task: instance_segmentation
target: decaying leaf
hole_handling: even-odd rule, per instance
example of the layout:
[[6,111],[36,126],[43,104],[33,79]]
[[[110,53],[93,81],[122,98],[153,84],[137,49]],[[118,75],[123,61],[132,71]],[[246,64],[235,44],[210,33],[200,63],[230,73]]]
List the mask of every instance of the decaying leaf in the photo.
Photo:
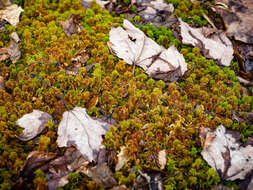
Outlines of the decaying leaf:
[[57,143],[59,147],[65,147],[73,145],[77,147],[77,148],[82,154],[86,158],[90,161],[94,160],[97,156],[99,149],[103,147],[102,143],[102,136],[108,131],[109,127],[108,123],[98,121],[93,119],[86,113],[86,109],[78,107],[76,107],[71,111],[64,112],[62,121],[60,123],[58,129],[58,136]]
[[4,79],[1,75],[0,77],[0,90],[5,90],[5,84]]
[[71,36],[76,33],[80,32],[83,28],[81,24],[80,23],[80,22],[82,18],[82,16],[78,14],[73,14],[69,15],[69,16],[68,20],[64,22],[65,21],[60,21],[61,26],[62,24],[63,29],[67,36]]
[[126,146],[122,146],[120,152],[117,156],[118,158],[118,162],[117,162],[115,170],[118,171],[124,166],[125,162],[129,159],[128,154],[127,148]]
[[88,165],[89,162],[85,159],[79,151],[74,147],[68,147],[68,148],[64,154],[64,155],[53,160],[48,164],[48,173],[47,171],[48,186],[49,190],[54,190],[65,185],[69,182],[67,178],[67,177],[70,172],[78,172]]
[[62,187],[68,183],[68,174],[71,172],[79,172],[85,168],[89,163],[75,147],[68,147],[66,151],[63,156],[57,157],[57,154],[53,153],[47,153],[34,151],[29,154],[21,175],[23,179],[19,185],[21,189],[27,189],[26,185],[30,183],[33,176],[33,172],[38,169],[39,169],[45,172],[47,179],[48,186],[48,190],[55,190],[60,187]]
[[[77,53],[72,59],[72,64],[74,64],[74,66],[70,68],[69,67],[66,71],[66,74],[71,74],[75,76],[79,71],[82,66],[86,63],[89,58],[89,55],[87,54],[85,49],[78,51]],[[87,71],[89,65],[87,66],[86,67],[86,73]]]
[[[208,129],[201,129],[200,137],[202,142],[203,150],[201,153],[203,157],[211,167],[215,169],[220,177],[224,180],[228,180],[243,179],[245,178],[247,174],[253,170],[253,148],[252,143],[248,143],[244,145],[240,142],[240,136],[239,132],[226,130],[224,126],[220,125],[215,131]],[[248,139],[248,141],[252,141],[252,139]],[[208,141],[208,147],[206,144]],[[212,137],[208,139],[208,137]]]
[[9,47],[7,48],[1,48],[0,51],[0,61],[4,61],[9,58],[11,59],[12,63],[16,63],[19,58],[21,57],[21,53],[19,49],[19,46],[20,40],[17,33],[16,32],[12,32],[14,33],[11,33],[10,38],[11,36],[11,42]]
[[8,54],[10,55],[10,60],[11,58],[12,63],[16,63],[19,58],[21,57],[21,53],[19,49],[19,45],[20,41],[18,34],[16,32],[12,32],[10,36],[12,40],[8,50]]
[[[243,112],[245,113],[241,112],[237,112],[233,111],[232,114],[233,112],[232,119],[233,119],[237,121],[239,122],[237,123],[243,123],[243,122],[249,125],[253,124],[253,112]],[[244,116],[244,117],[242,116],[243,114]],[[245,115],[246,113],[246,117]]]
[[28,154],[27,159],[22,171],[22,176],[25,178],[31,175],[33,175],[33,172],[38,169],[44,166],[47,166],[43,168],[46,169],[44,170],[48,169],[48,164],[51,160],[55,159],[57,154],[53,153],[47,153],[35,151],[32,152]]
[[229,66],[233,58],[233,52],[234,54],[233,47],[231,41],[227,38],[224,32],[219,31],[212,28],[208,28],[204,27],[200,28],[193,28],[191,27],[186,23],[179,19],[180,23],[182,42],[184,44],[191,45],[199,47],[202,52],[207,58],[211,58],[218,61],[218,63],[223,65],[225,66]]
[[165,168],[167,161],[166,154],[166,150],[161,150],[160,152],[159,150],[158,157],[158,163],[161,170],[163,170]]
[[23,133],[19,136],[15,136],[19,139],[23,141],[27,141],[32,139],[41,133],[46,127],[45,125],[48,121],[53,119],[52,116],[45,112],[44,112],[37,110],[33,110],[33,112],[28,114],[26,114],[21,118],[17,120],[16,124],[23,128],[24,128]]
[[130,23],[128,20],[124,20],[123,27],[112,28],[109,33],[110,37],[110,43],[108,44],[112,54],[114,54],[120,58],[121,58],[127,63],[131,65],[133,64],[142,67],[148,75],[156,79],[162,79],[166,81],[174,81],[184,74],[187,69],[187,65],[184,59],[183,55],[180,54],[174,46],[172,46],[166,50],[165,48],[159,45],[154,41],[146,36],[143,32]]
[[114,179],[113,174],[110,169],[106,163],[104,163],[104,164],[93,167],[89,169],[83,170],[82,172],[93,179],[97,184],[103,187],[112,187],[117,184],[116,180]]
[[124,185],[119,185],[121,186],[116,186],[110,189],[111,190],[128,190],[128,188]]
[[96,96],[92,98],[88,104],[88,109],[89,109],[97,105],[99,97],[97,96]]
[[253,1],[251,0],[215,0],[216,7],[216,11],[221,14],[222,17],[227,28],[227,34],[232,37],[232,36],[237,40],[247,43],[253,44],[253,18],[252,20],[253,14]]
[[5,8],[3,7],[10,6],[11,5],[11,1],[9,0],[1,0],[0,3],[0,9]]
[[10,4],[12,5],[6,4],[4,4],[9,6],[6,6],[2,9],[0,9],[0,20],[3,20],[1,19],[8,21],[11,25],[15,26],[17,25],[19,21],[19,17],[21,13],[23,10],[22,8],[15,4]]

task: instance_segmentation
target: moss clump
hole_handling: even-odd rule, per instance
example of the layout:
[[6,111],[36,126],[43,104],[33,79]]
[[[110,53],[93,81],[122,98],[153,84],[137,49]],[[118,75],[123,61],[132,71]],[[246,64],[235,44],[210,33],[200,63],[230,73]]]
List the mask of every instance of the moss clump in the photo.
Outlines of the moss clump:
[[[222,69],[212,61],[201,56],[199,49],[183,45],[173,35],[172,31],[162,27],[156,28],[150,25],[139,26],[143,31],[161,45],[168,47],[174,43],[180,52],[184,55],[188,65],[188,72],[176,83],[166,84],[162,81],[156,81],[148,77],[141,68],[136,68],[134,78],[132,74],[132,67],[110,54],[106,44],[109,38],[109,31],[112,26],[118,26],[123,22],[121,17],[112,17],[109,13],[93,3],[90,9],[84,9],[78,0],[72,1],[52,1],[38,0],[30,1],[26,0],[24,4],[24,10],[18,28],[6,26],[7,30],[0,34],[1,47],[9,45],[9,33],[16,30],[21,38],[21,45],[22,57],[16,64],[1,62],[0,67],[0,75],[5,78],[6,91],[0,90],[0,176],[1,189],[10,189],[20,177],[20,171],[29,152],[36,150],[58,153],[62,151],[56,145],[57,133],[57,127],[62,115],[66,108],[59,108],[61,99],[56,92],[41,81],[38,76],[62,94],[66,91],[65,101],[71,109],[76,106],[86,107],[92,116],[101,116],[100,109],[107,115],[111,115],[120,124],[116,127],[112,127],[105,137],[105,146],[110,150],[119,152],[122,145],[126,146],[129,151],[130,159],[120,171],[115,173],[115,177],[119,184],[124,184],[129,187],[133,185],[138,169],[147,170],[145,169],[160,170],[156,160],[157,154],[160,150],[166,150],[168,158],[165,171],[167,175],[179,173],[179,175],[165,180],[164,184],[167,189],[207,189],[221,181],[200,156],[201,148],[199,137],[199,127],[206,127],[214,128],[221,124],[240,131],[244,138],[252,136],[253,126],[231,120],[232,110],[243,112],[251,111],[253,107],[252,97],[242,97],[240,83],[236,80],[234,71],[227,68]],[[51,113],[57,123],[49,122],[47,126],[47,132],[41,135],[38,141],[20,142],[14,135],[21,133],[21,129],[16,125],[16,120],[35,109]],[[65,71],[67,66],[73,66],[71,59],[78,51],[85,49],[90,58],[86,64],[98,63],[88,74],[83,64],[77,76],[67,75]],[[70,37],[65,34],[59,21],[65,21],[70,14],[80,14],[82,18],[81,23],[84,28],[81,32]],[[83,175],[70,174],[70,183],[63,189],[95,189],[99,188],[91,179]],[[34,187],[40,188],[46,185],[45,175],[40,171],[35,171]],[[90,107],[90,102],[98,98],[97,104]]]

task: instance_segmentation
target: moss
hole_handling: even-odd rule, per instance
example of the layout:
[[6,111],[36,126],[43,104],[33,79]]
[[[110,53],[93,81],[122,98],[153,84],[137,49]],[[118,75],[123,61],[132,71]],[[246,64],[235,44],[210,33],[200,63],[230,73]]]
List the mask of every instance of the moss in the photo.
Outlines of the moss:
[[[199,127],[205,127],[216,128],[220,123],[231,129],[240,131],[245,141],[247,137],[252,137],[253,126],[231,120],[231,110],[243,112],[252,111],[253,102],[251,96],[242,97],[240,84],[235,77],[235,72],[228,68],[221,69],[214,61],[201,56],[199,49],[183,45],[174,35],[172,31],[163,26],[156,28],[151,25],[142,25],[138,27],[160,44],[167,48],[174,44],[184,56],[188,64],[188,72],[176,83],[166,84],[148,77],[140,67],[135,68],[135,77],[132,76],[132,67],[109,53],[106,43],[109,38],[108,34],[111,27],[121,25],[123,17],[112,17],[109,13],[93,3],[90,9],[84,9],[78,0],[72,1],[48,1],[40,0],[30,1],[26,0],[23,5],[25,10],[22,14],[18,28],[6,26],[6,31],[0,34],[1,47],[8,45],[10,32],[17,31],[21,39],[22,58],[16,64],[1,62],[0,73],[5,79],[6,91],[0,91],[0,176],[1,189],[10,189],[19,178],[21,169],[28,153],[35,150],[60,153],[62,150],[57,147],[57,127],[66,108],[59,106],[62,100],[55,91],[36,77],[37,75],[62,94],[66,92],[64,100],[71,109],[77,106],[86,107],[91,116],[102,116],[98,110],[102,109],[107,115],[113,113],[112,117],[119,123],[117,127],[113,126],[105,136],[104,144],[108,150],[119,152],[122,145],[126,146],[129,151],[130,159],[120,171],[116,172],[115,177],[119,184],[124,184],[129,187],[134,184],[138,169],[144,170],[146,169],[159,170],[157,163],[157,155],[160,150],[165,150],[168,158],[164,172],[169,175],[179,173],[179,175],[164,180],[165,189],[207,189],[220,182],[220,180],[201,157],[201,145],[199,137]],[[21,142],[14,136],[22,131],[16,124],[16,120],[34,109],[38,109],[52,114],[56,123],[51,122],[47,123],[47,131],[40,136],[37,144],[33,141]],[[171,2],[175,5],[178,16],[185,16],[186,22],[195,22],[201,25],[205,24],[201,15],[203,11],[201,5],[189,3],[188,1],[175,1]],[[88,74],[83,64],[77,76],[67,75],[65,71],[67,66],[73,66],[71,59],[81,49],[85,49],[90,58],[86,64],[98,63]],[[70,14],[78,14],[82,15],[81,23],[84,28],[80,33],[67,37],[58,21],[65,21]],[[97,189],[99,188],[89,177],[79,174],[71,173],[69,177],[70,183],[62,189]],[[40,171],[35,171],[34,187],[39,189],[46,186],[45,175]],[[97,98],[98,102],[90,107],[90,102]],[[235,62],[231,67],[236,68]]]

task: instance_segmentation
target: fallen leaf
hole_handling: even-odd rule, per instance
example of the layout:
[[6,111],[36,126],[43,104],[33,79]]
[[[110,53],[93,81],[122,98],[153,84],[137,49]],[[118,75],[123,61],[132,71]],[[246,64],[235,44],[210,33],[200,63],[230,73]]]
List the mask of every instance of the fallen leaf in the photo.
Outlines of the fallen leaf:
[[71,172],[79,172],[85,168],[89,163],[75,147],[68,147],[66,151],[63,156],[57,157],[57,154],[48,152],[50,153],[39,152],[35,151],[30,153],[29,154],[21,175],[23,179],[19,183],[20,189],[28,189],[29,184],[32,180],[33,176],[33,172],[38,169],[42,170],[46,174],[48,186],[48,190],[55,190],[60,187],[62,187],[68,183],[68,174]]
[[11,4],[10,0],[1,0],[0,3],[0,7],[1,9],[7,6],[11,5]]
[[94,97],[89,101],[88,105],[88,109],[89,109],[97,105],[98,101],[98,98],[100,97],[96,96]]
[[16,32],[12,32],[10,36],[11,40],[10,46],[7,48],[1,48],[0,51],[0,61],[4,61],[9,58],[11,59],[12,63],[16,63],[19,58],[21,57],[21,53],[19,49],[19,46],[20,40],[17,33]]
[[[233,115],[232,114],[232,119],[236,120],[237,121],[239,122],[237,123],[243,123],[243,122],[249,125],[253,124],[253,112],[238,112],[232,111]],[[242,117],[243,114],[247,114],[247,117],[245,118]]]
[[163,170],[165,168],[167,161],[166,154],[166,150],[161,150],[160,152],[159,150],[158,157],[158,163],[161,170]]
[[253,1],[251,0],[215,0],[216,8],[215,8],[218,13],[220,13],[227,28],[226,32],[229,36],[233,37],[237,40],[247,43],[253,44],[253,33],[252,35],[253,27]]
[[245,86],[249,86],[249,87],[253,86],[253,81],[250,81],[243,78],[239,76],[235,77],[239,80],[239,82]]
[[[30,155],[28,155],[24,166],[22,170],[22,177],[26,178],[27,177],[33,175],[33,172],[38,169],[42,167],[43,166],[47,165],[51,160],[55,159],[57,154],[55,153],[47,153],[35,151],[32,152],[28,154]],[[45,168],[46,169],[49,167]]]
[[210,136],[215,137],[208,140],[209,142],[209,146],[203,147],[203,151],[200,153],[203,157],[211,167],[215,169],[219,176],[224,180],[229,180],[244,179],[249,172],[252,172],[253,168],[253,147],[250,143],[243,145],[240,141],[241,137],[239,132],[227,130],[224,126],[220,125],[215,131],[208,129],[201,129],[202,133],[200,136],[202,142],[206,142],[206,138]]
[[64,22],[65,21],[60,21],[61,26],[62,24],[63,29],[67,36],[69,36],[69,37],[76,33],[80,32],[83,28],[83,27],[80,23],[80,22],[82,18],[82,16],[78,14],[70,14],[68,20]]
[[19,20],[19,17],[21,13],[22,11],[23,13],[23,9],[17,5],[15,4],[11,4],[13,5],[6,6],[2,9],[0,9],[0,20],[2,19],[8,21],[11,25],[16,26],[18,24]]
[[82,171],[84,174],[88,176],[99,185],[103,187],[112,187],[116,185],[117,183],[113,176],[113,174],[110,169],[106,163],[104,163],[104,164],[87,169]]
[[58,130],[58,134],[57,143],[59,147],[67,147],[72,145],[76,146],[78,150],[82,153],[82,155],[90,161],[96,159],[100,148],[103,148],[102,141],[102,136],[108,131],[109,127],[108,123],[98,121],[93,119],[86,113],[86,109],[78,107],[76,107],[71,111],[64,112],[62,120],[59,125]]
[[48,173],[47,171],[48,186],[49,190],[55,190],[60,187],[62,187],[68,183],[69,182],[67,178],[69,173],[72,172],[78,172],[88,165],[89,162],[85,159],[79,151],[74,147],[68,147],[64,155],[53,160],[48,164]]
[[10,55],[10,60],[11,58],[12,63],[16,63],[19,58],[21,57],[21,53],[19,49],[19,46],[20,40],[17,33],[16,32],[12,32],[10,36],[12,40],[8,50],[8,54]]
[[116,186],[110,189],[111,190],[128,190],[128,188],[124,185],[119,185],[121,186]]
[[8,48],[1,48],[0,51],[0,61],[4,61],[10,57],[9,53],[8,52]]
[[37,110],[33,110],[33,112],[28,114],[23,115],[22,118],[18,119],[16,123],[18,125],[23,128],[24,128],[23,133],[19,136],[15,136],[19,139],[23,141],[27,141],[32,139],[41,133],[46,127],[45,125],[48,121],[53,119],[52,116],[45,112],[44,112]]
[[193,28],[188,25],[188,24],[179,19],[180,23],[182,42],[183,44],[196,46],[199,47],[202,52],[207,58],[211,58],[218,61],[218,63],[223,65],[225,66],[229,66],[233,58],[233,52],[234,54],[233,47],[231,41],[227,38],[224,32],[219,31],[212,28],[208,28],[204,27],[200,28]]
[[[143,68],[148,75],[156,79],[162,79],[166,81],[174,81],[184,74],[187,69],[187,65],[184,59],[183,55],[180,54],[174,46],[172,46],[166,50],[165,48],[159,45],[154,41],[146,36],[143,32],[130,23],[128,20],[124,20],[123,27],[112,28],[109,33],[110,39],[109,47],[112,51],[110,52],[122,59],[127,63],[131,65],[135,64]],[[177,76],[172,75],[176,73]]]
[[5,84],[4,79],[1,75],[0,77],[0,90],[5,90]]
[[122,146],[120,152],[117,156],[118,157],[118,161],[116,165],[115,170],[118,171],[124,166],[125,162],[129,159],[128,154],[127,148],[126,146]]

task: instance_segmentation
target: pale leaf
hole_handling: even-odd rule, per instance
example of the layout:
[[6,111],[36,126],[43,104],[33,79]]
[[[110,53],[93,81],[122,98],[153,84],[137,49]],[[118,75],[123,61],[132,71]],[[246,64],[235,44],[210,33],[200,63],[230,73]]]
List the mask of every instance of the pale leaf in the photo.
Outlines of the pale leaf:
[[108,123],[92,119],[86,112],[86,109],[78,107],[76,107],[71,111],[64,112],[62,120],[59,125],[58,130],[58,136],[57,143],[59,147],[67,147],[72,145],[76,146],[79,151],[80,151],[82,155],[90,161],[94,160],[97,156],[99,149],[103,147],[102,142],[102,136],[107,132],[109,127]]
[[[238,132],[226,130],[224,126],[220,125],[215,131],[208,129],[205,130],[201,129],[201,136],[200,134],[201,141],[206,143],[202,143],[203,149],[201,153],[203,157],[212,168],[214,168],[222,179],[228,180],[245,179],[246,175],[253,170],[253,150],[252,143],[253,145],[253,140],[249,138],[247,143],[243,145],[240,141],[240,135]],[[208,146],[206,145],[208,141]]]
[[22,115],[24,116],[17,120],[16,124],[23,128],[24,128],[23,133],[19,136],[15,136],[19,139],[23,141],[27,141],[32,139],[38,135],[46,128],[45,124],[50,120],[52,120],[52,116],[45,112],[44,112],[37,110],[33,110],[33,112],[28,114]]
[[117,162],[115,170],[118,171],[124,166],[125,162],[129,159],[128,154],[127,147],[123,146],[122,145],[120,152],[117,156],[118,158],[118,162]]
[[0,19],[2,19],[8,21],[11,25],[15,26],[17,25],[19,21],[19,17],[21,13],[23,10],[22,8],[15,4],[10,5],[3,8],[5,9],[0,9]]

